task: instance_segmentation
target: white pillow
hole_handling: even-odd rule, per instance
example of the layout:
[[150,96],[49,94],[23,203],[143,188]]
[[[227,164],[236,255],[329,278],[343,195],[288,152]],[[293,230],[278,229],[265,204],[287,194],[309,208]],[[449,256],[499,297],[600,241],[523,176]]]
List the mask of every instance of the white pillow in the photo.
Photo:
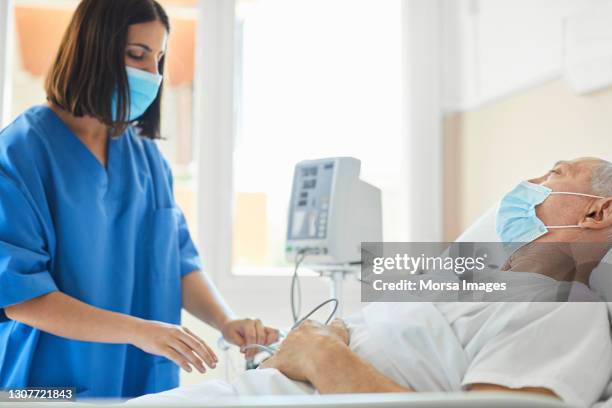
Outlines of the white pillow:
[[[495,230],[495,218],[499,202],[487,211],[461,234],[455,242],[484,242],[501,242]],[[612,249],[605,256],[602,261],[592,273],[590,279],[590,287],[607,301],[612,303]],[[489,259],[489,263],[494,263],[499,265],[505,261],[504,254],[501,250],[499,254],[493,254]]]

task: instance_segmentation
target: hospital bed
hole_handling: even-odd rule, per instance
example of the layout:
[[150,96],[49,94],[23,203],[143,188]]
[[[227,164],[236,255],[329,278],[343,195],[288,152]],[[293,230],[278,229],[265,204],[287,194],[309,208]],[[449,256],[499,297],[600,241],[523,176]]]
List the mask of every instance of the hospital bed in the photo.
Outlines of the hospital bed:
[[[241,408],[251,408],[268,407],[351,408],[369,407],[376,408],[393,408],[397,407],[416,408],[432,408],[436,407],[454,408],[505,407],[532,408],[566,408],[571,406],[558,400],[539,395],[508,392],[476,392],[472,393],[464,392],[455,392],[451,393],[417,393],[395,394],[362,394],[313,396],[309,395],[238,397],[225,397],[207,401],[200,406],[226,408],[232,407]],[[496,206],[489,210],[460,236],[457,241],[462,242],[493,242],[498,241],[495,231],[495,220]],[[591,279],[591,287],[607,300],[612,299],[612,274],[609,267],[612,262],[612,254],[608,253],[600,266],[593,273]],[[605,391],[601,402],[596,403],[592,408],[612,408],[612,382]],[[186,404],[185,407],[195,407],[198,405]],[[608,303],[609,309],[612,303]],[[52,405],[56,408],[60,405]]]
[[[313,396],[289,396],[228,397],[203,405],[185,404],[175,403],[173,407],[196,408],[208,407],[213,408],[262,408],[266,407],[279,408],[401,408],[492,408],[567,408],[568,406],[554,399],[542,396],[513,393],[499,393],[479,392],[477,393],[422,393],[400,394],[360,394]],[[60,402],[38,403],[18,403],[19,408],[91,408],[96,401],[90,401],[86,403],[64,403]],[[5,406],[14,406],[16,404],[0,403],[0,407]],[[121,406],[117,404],[109,404],[105,401],[105,406]],[[137,407],[140,405],[131,405]]]

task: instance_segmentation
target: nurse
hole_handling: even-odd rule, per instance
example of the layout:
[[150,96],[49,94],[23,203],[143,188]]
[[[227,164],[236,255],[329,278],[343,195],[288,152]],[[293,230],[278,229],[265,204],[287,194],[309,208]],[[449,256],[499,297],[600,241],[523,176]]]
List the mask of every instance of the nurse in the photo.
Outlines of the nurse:
[[181,308],[220,331],[227,340],[239,346],[249,343],[268,344],[277,340],[277,331],[263,326],[259,320],[236,319],[202,270],[201,263],[184,218],[173,197],[171,170],[153,140],[160,136],[160,105],[166,45],[170,29],[168,16],[155,0],[83,0],[77,7],[46,80],[47,105],[30,108],[0,133],[0,388],[41,387],[76,387],[77,397],[132,397],[178,387],[179,366],[188,371],[214,368],[218,360],[211,348],[189,329],[180,325]]

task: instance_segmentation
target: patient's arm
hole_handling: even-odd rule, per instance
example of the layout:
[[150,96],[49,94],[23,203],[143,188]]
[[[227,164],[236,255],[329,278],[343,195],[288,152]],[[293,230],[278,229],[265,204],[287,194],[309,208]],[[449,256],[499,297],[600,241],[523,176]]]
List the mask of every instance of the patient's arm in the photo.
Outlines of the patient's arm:
[[[310,381],[321,394],[344,393],[370,393],[393,392],[413,392],[413,390],[399,385],[379,372],[369,364],[363,361],[347,347],[343,349],[331,349],[326,350],[327,357],[321,356],[318,361],[318,369],[312,375]],[[483,391],[496,392],[517,392],[535,394],[558,398],[556,394],[547,388],[535,387],[511,388],[495,384],[480,383],[471,385],[468,391],[473,392]]]
[[478,384],[473,384],[469,387],[468,391],[489,391],[512,392],[518,392],[538,394],[552,397],[559,398],[554,392],[546,388],[536,387],[510,388],[503,386],[494,384],[476,383]]
[[[379,372],[373,367],[362,360],[347,347],[343,350],[327,350],[328,356],[318,361],[319,368],[312,376],[310,381],[321,394],[344,393],[370,393],[393,392],[413,392],[409,388],[399,385]],[[501,385],[480,383],[471,385],[468,391],[473,392],[483,391],[496,392],[517,392],[535,394],[558,398],[556,394],[549,389],[537,387],[509,388]]]
[[413,392],[410,388],[401,386],[379,372],[371,365],[362,360],[345,345],[335,344],[321,350],[318,356],[314,356],[316,368],[309,373],[308,379],[321,394],[350,393],[371,393],[394,392]]
[[[414,392],[414,390],[400,385],[382,374],[371,365],[359,358],[347,345],[348,340],[337,325],[325,326],[312,322],[305,322],[296,329],[292,330],[281,346],[277,353],[262,364],[262,368],[276,368],[288,377],[300,381],[309,381],[321,394],[348,393]],[[514,389],[494,384],[480,384],[472,384],[468,391],[519,392],[545,395],[558,398],[555,393],[545,388],[529,387]]]
[[372,366],[359,358],[348,346],[348,337],[344,335],[339,324],[325,326],[312,322],[305,322],[291,332],[283,342],[278,352],[262,364],[262,368],[276,368],[288,377],[300,381],[308,381],[321,393],[362,393],[385,392],[411,392],[409,388],[403,387],[383,375]]

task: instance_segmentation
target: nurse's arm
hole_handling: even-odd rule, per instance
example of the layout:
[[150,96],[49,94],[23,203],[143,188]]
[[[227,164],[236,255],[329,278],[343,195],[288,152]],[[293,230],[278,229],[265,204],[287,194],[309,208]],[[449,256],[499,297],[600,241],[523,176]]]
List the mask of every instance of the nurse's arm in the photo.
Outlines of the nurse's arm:
[[[192,315],[220,331],[227,341],[241,347],[250,344],[270,344],[278,340],[278,330],[264,326],[260,319],[236,319],[232,311],[227,305],[218,291],[206,274],[200,271],[195,271],[185,275],[182,279],[182,293],[183,307]],[[247,359],[251,359],[256,354],[257,350],[253,348],[241,349]]]
[[200,271],[194,271],[185,275],[182,279],[182,295],[183,307],[192,315],[220,331],[222,331],[224,327],[227,323],[235,318],[233,313],[220,294],[208,276]]
[[6,317],[55,335],[76,340],[110,343],[130,343],[130,336],[131,330],[138,319],[127,315],[105,310],[89,305],[63,293],[55,291],[19,304],[5,307]]
[[5,307],[4,311],[7,317],[43,331],[58,336],[75,340],[106,343],[131,344],[149,353],[166,357],[188,371],[192,371],[192,365],[201,372],[205,371],[203,360],[210,367],[215,367],[217,359],[213,351],[198,337],[185,328],[161,322],[146,320],[124,314],[97,308],[58,291],[57,291],[17,304]]

